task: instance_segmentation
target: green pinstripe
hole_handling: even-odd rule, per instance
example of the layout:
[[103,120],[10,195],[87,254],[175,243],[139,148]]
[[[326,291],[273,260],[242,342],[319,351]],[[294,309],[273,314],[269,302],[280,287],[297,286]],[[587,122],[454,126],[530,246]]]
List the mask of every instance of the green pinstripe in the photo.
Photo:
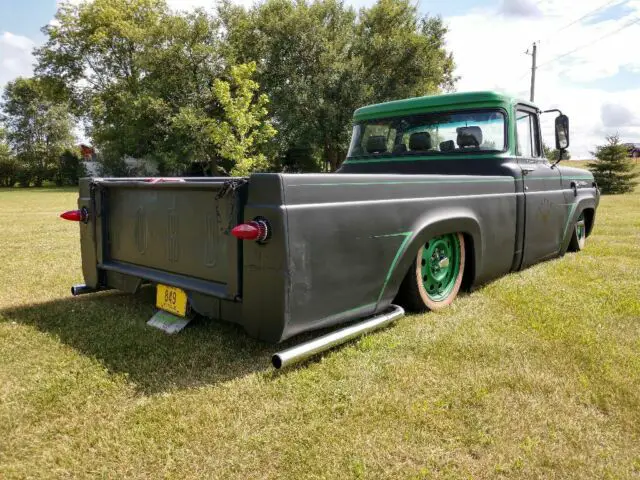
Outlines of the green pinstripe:
[[403,236],[405,237],[398,249],[395,255],[385,278],[382,288],[378,297],[377,302],[379,302],[384,292],[394,270],[402,253],[410,239],[413,232],[409,230],[408,232],[396,233],[398,234],[385,235],[386,237],[397,236]]
[[575,210],[577,206],[577,203],[574,203],[570,205],[568,215],[563,231],[563,235],[562,240],[566,239],[567,231],[569,224],[574,214]]

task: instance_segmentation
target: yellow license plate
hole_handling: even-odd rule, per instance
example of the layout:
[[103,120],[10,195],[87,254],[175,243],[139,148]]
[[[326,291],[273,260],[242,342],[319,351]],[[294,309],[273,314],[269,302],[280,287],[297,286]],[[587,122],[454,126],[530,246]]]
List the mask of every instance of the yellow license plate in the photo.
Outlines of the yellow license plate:
[[156,305],[158,308],[182,317],[186,316],[187,308],[187,294],[181,289],[174,287],[158,284],[157,286]]

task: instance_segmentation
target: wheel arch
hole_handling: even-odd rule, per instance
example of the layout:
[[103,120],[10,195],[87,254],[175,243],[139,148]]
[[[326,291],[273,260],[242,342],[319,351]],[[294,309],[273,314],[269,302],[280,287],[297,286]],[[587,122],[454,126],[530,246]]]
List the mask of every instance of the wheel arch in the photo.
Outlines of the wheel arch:
[[402,281],[411,267],[419,247],[435,236],[451,233],[462,233],[465,241],[465,269],[463,275],[462,289],[469,289],[473,284],[478,274],[481,270],[483,246],[483,238],[480,223],[472,212],[466,210],[450,211],[431,212],[426,216],[418,220],[414,226],[410,239],[407,243],[395,270],[392,274],[385,294],[383,298],[391,300],[397,295]]
[[561,254],[567,252],[573,233],[574,228],[573,227],[579,217],[583,212],[585,215],[586,236],[588,237],[591,233],[594,227],[596,210],[596,199],[592,197],[585,197],[577,201],[574,208],[572,208],[566,222],[563,234],[564,236],[561,246]]
[[586,232],[586,237],[590,236],[594,226],[595,216],[595,207],[587,207],[583,210],[585,221]]

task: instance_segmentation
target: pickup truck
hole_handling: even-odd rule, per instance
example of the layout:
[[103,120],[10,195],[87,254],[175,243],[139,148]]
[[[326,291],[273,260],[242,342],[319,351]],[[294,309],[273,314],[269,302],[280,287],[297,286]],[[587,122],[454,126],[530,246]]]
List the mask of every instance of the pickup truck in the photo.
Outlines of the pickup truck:
[[[534,104],[494,92],[471,92],[413,98],[363,107],[354,112],[352,137],[347,156],[338,172],[319,174],[256,173],[244,178],[82,178],[77,210],[66,212],[62,217],[79,221],[84,284],[72,288],[73,295],[111,288],[134,293],[144,284],[157,285],[157,307],[182,316],[192,311],[204,316],[240,324],[250,336],[275,344],[303,332],[334,326],[388,312],[392,302],[412,311],[436,310],[448,306],[461,290],[469,290],[504,275],[582,248],[593,229],[600,193],[590,171],[550,163],[543,155],[539,110]],[[560,113],[555,119],[556,148],[563,149],[569,145],[568,118]]]

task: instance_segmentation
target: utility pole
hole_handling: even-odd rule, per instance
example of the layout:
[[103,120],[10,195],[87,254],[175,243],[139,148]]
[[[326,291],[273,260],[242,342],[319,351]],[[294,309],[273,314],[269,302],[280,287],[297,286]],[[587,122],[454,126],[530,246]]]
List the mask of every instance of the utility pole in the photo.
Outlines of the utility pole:
[[530,101],[532,102],[534,101],[535,87],[536,64],[537,50],[537,45],[535,41],[532,46],[532,54],[531,52],[532,60],[531,76],[530,95]]

